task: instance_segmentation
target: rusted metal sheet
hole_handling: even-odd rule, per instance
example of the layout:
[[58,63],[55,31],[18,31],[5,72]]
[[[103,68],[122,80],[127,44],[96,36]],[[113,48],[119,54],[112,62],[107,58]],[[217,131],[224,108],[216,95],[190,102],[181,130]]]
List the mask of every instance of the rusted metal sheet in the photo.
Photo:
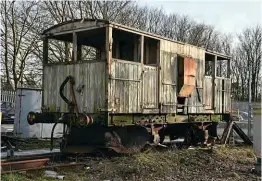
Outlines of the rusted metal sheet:
[[141,87],[142,81],[141,76],[142,72],[141,65],[140,63],[121,60],[113,59],[111,67],[111,71],[110,84],[111,89],[109,97],[109,101],[110,99],[112,103],[112,108],[114,109],[116,113],[136,113],[141,111]]
[[192,58],[188,57],[184,57],[182,61],[183,61],[184,74],[178,76],[183,76],[183,78],[181,80],[183,81],[183,85],[179,92],[179,95],[177,96],[184,97],[189,97],[189,95],[193,93],[195,87],[196,81],[196,70],[197,66],[196,61]]
[[1,162],[1,169],[2,171],[19,170],[23,169],[36,168],[45,166],[49,160],[49,158],[43,158],[41,159],[26,160],[18,161],[13,161]]
[[[75,84],[74,89],[76,95],[75,95],[80,112],[96,113],[101,108],[105,108],[105,62],[85,62],[87,63],[82,63],[66,65],[53,65],[44,67],[44,100],[43,105],[44,105],[50,108],[50,111],[56,111],[58,110],[64,112],[68,111],[67,105],[62,99],[59,95],[59,90],[61,85],[65,78],[69,75],[73,76],[75,80]],[[66,97],[70,98],[70,93],[69,88],[70,87],[66,86],[64,92]],[[83,91],[81,93],[76,91],[79,85],[84,85]]]

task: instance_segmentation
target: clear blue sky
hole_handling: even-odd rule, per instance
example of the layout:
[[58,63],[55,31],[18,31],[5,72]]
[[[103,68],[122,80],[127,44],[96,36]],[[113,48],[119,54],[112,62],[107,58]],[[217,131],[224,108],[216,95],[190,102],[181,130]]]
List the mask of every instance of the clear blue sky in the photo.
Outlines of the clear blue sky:
[[231,33],[234,35],[241,32],[245,28],[250,26],[254,26],[257,24],[261,24],[262,19],[261,16],[262,4],[262,0],[200,0],[165,0],[161,1],[157,0],[140,0],[137,2],[141,5],[145,5],[153,7],[162,7],[166,13],[175,13],[187,15],[193,19],[199,22],[205,22],[206,24],[213,25],[215,29],[225,33]]

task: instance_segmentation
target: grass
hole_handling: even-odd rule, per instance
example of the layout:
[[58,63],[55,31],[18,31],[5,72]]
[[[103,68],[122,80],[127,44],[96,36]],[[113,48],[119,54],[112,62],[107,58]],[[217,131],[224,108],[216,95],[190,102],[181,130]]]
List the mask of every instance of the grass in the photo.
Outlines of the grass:
[[257,108],[253,108],[253,114],[256,115],[261,115],[262,109],[261,107],[255,107]]
[[[50,148],[50,140],[41,140],[34,138],[26,138],[28,139],[24,139],[21,141],[15,141],[16,147],[19,149],[26,150],[37,149],[46,148]],[[54,140],[54,147],[59,147],[59,145],[58,140]]]
[[[86,163],[86,167],[65,168],[56,170],[60,175],[65,175],[65,180],[71,181],[98,180],[122,181],[127,180],[133,181],[138,180],[149,181],[160,180],[158,181],[179,180],[246,180],[256,180],[257,176],[248,171],[255,165],[256,157],[251,147],[228,147],[220,146],[215,149],[198,149],[190,150],[186,149],[178,150],[166,150],[162,151],[158,150],[150,149],[138,154],[126,156],[99,158],[89,158]],[[36,171],[23,174],[3,175],[1,177],[3,181],[21,180],[25,181],[56,180],[54,179],[44,177],[43,171]]]

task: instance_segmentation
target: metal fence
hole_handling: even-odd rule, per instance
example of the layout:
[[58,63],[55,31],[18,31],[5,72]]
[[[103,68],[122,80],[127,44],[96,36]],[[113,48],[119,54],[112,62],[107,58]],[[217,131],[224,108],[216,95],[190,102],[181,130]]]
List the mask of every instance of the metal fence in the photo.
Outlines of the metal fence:
[[3,102],[7,102],[14,106],[15,104],[16,95],[16,91],[8,90],[1,90],[1,103]]

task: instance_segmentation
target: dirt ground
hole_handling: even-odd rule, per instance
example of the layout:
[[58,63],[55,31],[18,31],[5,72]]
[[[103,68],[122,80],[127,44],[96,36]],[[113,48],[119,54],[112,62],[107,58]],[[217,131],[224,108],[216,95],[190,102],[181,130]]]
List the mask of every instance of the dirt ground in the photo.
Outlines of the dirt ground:
[[[66,168],[55,170],[59,175],[63,175],[65,176],[64,180],[73,181],[144,181],[178,181],[211,180],[216,181],[229,180],[241,180],[245,181],[260,180],[260,177],[249,170],[254,167],[255,157],[253,150],[249,147],[228,147],[221,146],[211,149],[198,149],[162,150],[162,151],[150,149],[135,155],[112,157],[88,157],[85,161],[86,165],[82,166]],[[52,180],[58,180],[44,177],[44,170],[40,170],[36,172],[21,173],[19,174],[2,175],[0,180],[7,181],[29,181]]]

